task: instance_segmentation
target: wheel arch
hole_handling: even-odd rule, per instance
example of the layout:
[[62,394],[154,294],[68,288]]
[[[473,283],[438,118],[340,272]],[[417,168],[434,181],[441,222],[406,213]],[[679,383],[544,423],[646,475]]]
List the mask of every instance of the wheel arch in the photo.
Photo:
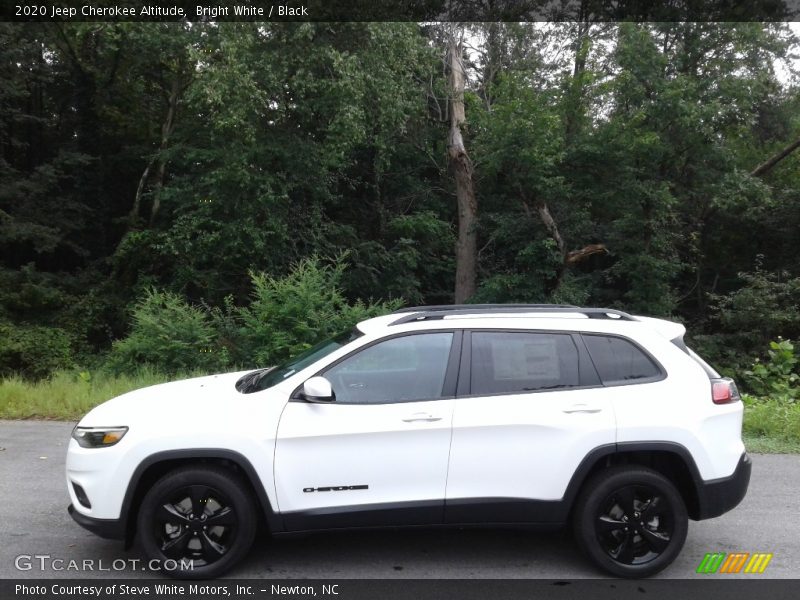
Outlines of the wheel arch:
[[673,483],[684,501],[689,517],[693,519],[701,518],[702,510],[699,486],[702,481],[698,468],[689,451],[683,445],[673,442],[623,442],[598,447],[587,455],[576,470],[567,488],[564,498],[567,504],[570,518],[578,495],[588,479],[602,469],[617,465],[639,465],[651,468],[663,475]]
[[136,524],[139,507],[146,492],[157,480],[167,473],[179,467],[188,465],[195,466],[208,464],[222,467],[239,473],[250,488],[258,504],[263,521],[271,533],[283,531],[283,524],[280,517],[274,510],[256,470],[248,459],[238,452],[227,449],[205,449],[186,449],[162,451],[149,456],[137,466],[128,484],[120,512],[120,518],[124,524],[126,548],[131,546],[136,532]]

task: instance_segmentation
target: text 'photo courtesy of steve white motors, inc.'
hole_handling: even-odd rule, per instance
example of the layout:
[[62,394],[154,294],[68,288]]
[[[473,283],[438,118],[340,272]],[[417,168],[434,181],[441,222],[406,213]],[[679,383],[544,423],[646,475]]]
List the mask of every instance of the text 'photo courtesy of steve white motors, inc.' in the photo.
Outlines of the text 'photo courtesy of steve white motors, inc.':
[[290,585],[262,582],[256,585],[217,583],[175,583],[163,582],[115,583],[103,582],[95,584],[86,584],[78,582],[42,584],[27,584],[15,583],[14,594],[18,597],[57,596],[62,597],[99,598],[118,597],[137,598],[153,596],[160,598],[180,597],[184,596],[222,598],[250,596],[295,596],[304,597],[327,596],[335,597],[340,595],[341,584],[334,583],[326,584],[296,584]]
[[158,5],[126,6],[91,4],[74,5],[33,3],[33,4],[14,4],[13,16],[21,18],[44,18],[56,20],[68,20],[80,18],[114,19],[127,18],[155,18],[162,17],[188,19],[250,18],[268,20],[273,18],[298,17],[310,17],[308,7],[303,5],[267,4],[256,6],[245,4],[213,5],[170,5],[162,3]]

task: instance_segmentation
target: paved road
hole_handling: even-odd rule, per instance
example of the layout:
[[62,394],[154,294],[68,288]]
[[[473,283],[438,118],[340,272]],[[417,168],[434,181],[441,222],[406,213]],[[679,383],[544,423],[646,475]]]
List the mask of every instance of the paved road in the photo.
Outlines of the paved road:
[[[322,534],[299,539],[259,540],[247,561],[231,573],[230,577],[255,578],[504,578],[595,578],[601,575],[580,556],[568,535],[561,533],[539,534],[517,531],[483,530],[431,530]],[[40,570],[35,563],[27,572],[15,569],[17,555],[46,555],[67,560],[93,559],[109,566],[117,559],[138,559],[136,550],[124,551],[121,543],[99,539],[72,522],[65,509],[69,502],[64,481],[65,450],[72,423],[27,421],[19,422],[0,421],[0,518],[0,578],[109,577],[109,572]],[[741,505],[733,512],[711,521],[691,522],[687,542],[680,557],[659,576],[666,578],[696,578],[695,568],[706,552],[719,551],[773,552],[775,556],[764,574],[756,577],[800,578],[800,455],[755,455],[750,491]],[[153,577],[150,573],[129,569],[113,575],[128,578]]]

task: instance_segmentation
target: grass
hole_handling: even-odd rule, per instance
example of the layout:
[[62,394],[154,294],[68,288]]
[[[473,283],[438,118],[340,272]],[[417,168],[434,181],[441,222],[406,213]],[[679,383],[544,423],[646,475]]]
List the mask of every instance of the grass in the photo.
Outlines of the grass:
[[748,450],[753,452],[776,453],[800,453],[800,404],[783,400],[756,398],[744,394],[745,410],[743,428],[743,437]]
[[91,374],[65,371],[57,372],[48,379],[34,382],[17,377],[11,377],[0,380],[0,419],[30,419],[77,420],[92,408],[105,401],[129,391],[178,378],[167,376],[154,370],[143,368],[132,376],[123,375],[117,376],[104,373]]
[[796,440],[790,440],[779,438],[773,438],[765,436],[751,436],[745,432],[743,439],[747,451],[751,453],[776,454],[800,454],[800,441]]
[[[102,372],[93,374],[63,371],[55,373],[51,378],[36,382],[28,381],[18,377],[11,377],[0,380],[0,419],[29,419],[78,420],[93,407],[109,399],[132,390],[167,381],[202,374],[196,373],[170,377],[154,370],[142,368],[133,376],[123,375],[117,376]],[[748,451],[764,453],[800,453],[800,403],[760,398],[744,395],[746,407],[743,428],[743,437]]]

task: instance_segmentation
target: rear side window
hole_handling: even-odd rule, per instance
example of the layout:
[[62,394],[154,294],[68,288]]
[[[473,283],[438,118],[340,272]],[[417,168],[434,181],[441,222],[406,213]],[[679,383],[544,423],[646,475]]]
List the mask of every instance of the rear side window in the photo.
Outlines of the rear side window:
[[589,335],[584,334],[583,338],[586,344],[593,362],[604,385],[632,383],[643,380],[650,380],[661,377],[661,372],[659,368],[644,352],[631,342],[623,338],[599,335]]
[[562,334],[511,332],[482,332],[476,331],[472,333],[471,376],[471,395],[482,395],[543,390],[579,386],[578,351],[570,335]]

